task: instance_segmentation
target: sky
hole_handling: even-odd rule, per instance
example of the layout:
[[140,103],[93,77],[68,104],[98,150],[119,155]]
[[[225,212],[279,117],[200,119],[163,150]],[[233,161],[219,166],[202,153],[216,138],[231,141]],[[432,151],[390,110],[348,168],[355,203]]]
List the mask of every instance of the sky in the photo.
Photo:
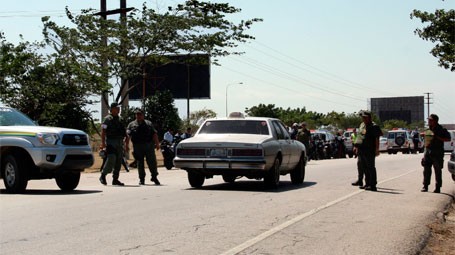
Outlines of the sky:
[[[438,114],[442,123],[455,123],[455,73],[438,66],[438,60],[429,53],[435,43],[422,40],[414,33],[415,29],[424,27],[418,18],[411,19],[410,14],[415,9],[432,12],[438,9],[455,9],[454,0],[407,0],[401,1],[391,0],[375,1],[353,0],[327,0],[323,1],[307,0],[286,0],[276,1],[254,0],[217,0],[212,2],[227,2],[243,11],[228,18],[233,21],[262,18],[263,22],[255,23],[247,33],[255,37],[253,41],[239,46],[236,50],[245,53],[240,56],[230,56],[219,59],[220,66],[211,65],[211,99],[190,100],[190,112],[209,108],[223,117],[227,112],[240,111],[262,104],[273,104],[277,107],[296,109],[305,107],[309,111],[327,113],[332,111],[350,113],[369,108],[368,98],[412,96],[425,96],[430,93],[430,112]],[[38,41],[43,40],[41,16],[49,16],[60,25],[71,25],[64,14],[65,6],[76,13],[82,9],[91,8],[98,9],[101,2],[92,0],[46,0],[40,1],[18,0],[13,1],[1,0],[2,5],[0,12],[0,31],[4,32],[8,42],[19,43],[21,34],[26,41]],[[149,7],[163,10],[170,5],[174,6],[183,1],[171,0],[127,0],[127,6],[140,8],[145,1]],[[176,105],[182,118],[186,118],[187,100],[175,100]],[[107,0],[108,9],[119,8],[119,0]]]

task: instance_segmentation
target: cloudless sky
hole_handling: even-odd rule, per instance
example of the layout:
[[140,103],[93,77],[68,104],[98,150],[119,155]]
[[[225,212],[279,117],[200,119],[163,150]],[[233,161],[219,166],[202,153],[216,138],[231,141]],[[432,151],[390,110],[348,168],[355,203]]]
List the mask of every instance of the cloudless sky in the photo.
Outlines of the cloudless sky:
[[[368,99],[379,97],[422,96],[429,91],[431,99],[430,112],[440,115],[440,123],[455,123],[455,73],[437,66],[437,59],[429,53],[434,44],[423,40],[414,34],[414,29],[424,27],[419,19],[411,19],[410,14],[415,9],[432,12],[438,9],[455,9],[454,1],[426,0],[385,0],[381,1],[337,0],[316,1],[312,0],[286,0],[276,1],[254,0],[229,0],[224,2],[241,9],[240,13],[227,18],[234,21],[263,17],[263,22],[255,23],[247,33],[256,37],[254,41],[240,46],[237,50],[245,52],[242,56],[230,56],[220,59],[221,66],[211,66],[211,99],[190,100],[190,112],[205,108],[213,110],[220,116],[225,116],[227,98],[228,112],[241,111],[261,103],[286,108],[304,108],[321,113],[327,113],[333,111],[351,113],[368,108]],[[26,41],[42,41],[42,16],[49,16],[59,24],[71,26],[64,14],[64,6],[77,13],[82,9],[90,8],[99,9],[99,0],[46,0],[40,1],[18,0],[13,1],[1,0],[0,19],[0,30],[4,32],[8,42],[19,43],[21,33]],[[168,5],[175,5],[183,2],[175,0],[127,0],[128,7],[141,8],[143,1],[150,7],[165,10]],[[175,100],[182,118],[186,117],[186,100]],[[119,8],[119,0],[107,0],[108,9]]]

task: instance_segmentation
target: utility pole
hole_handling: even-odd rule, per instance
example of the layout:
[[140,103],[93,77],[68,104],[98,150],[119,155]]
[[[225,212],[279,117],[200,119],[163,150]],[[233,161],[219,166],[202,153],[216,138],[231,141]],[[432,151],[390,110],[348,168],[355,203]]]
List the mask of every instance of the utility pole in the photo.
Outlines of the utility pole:
[[[101,121],[103,121],[103,118],[108,114],[109,104],[108,96],[108,92],[103,92],[101,96]],[[99,14],[105,21],[107,18],[107,13],[106,15],[107,9],[106,0],[100,0],[100,10]],[[107,59],[105,56],[102,63],[102,67],[104,70],[107,66]],[[103,36],[102,41],[103,46],[107,48],[107,37]],[[105,77],[106,80],[108,80],[108,77]]]
[[433,98],[430,98],[430,94],[434,94],[433,93],[427,92],[423,94],[427,95],[426,96],[426,98],[424,98],[428,101],[424,104],[427,104],[427,119],[429,118],[430,112],[430,104],[434,103],[429,100]]
[[[134,9],[135,8],[126,8],[126,0],[120,0],[120,9],[116,9],[108,11],[107,8],[106,0],[100,0],[100,12],[94,14],[100,16],[106,20],[108,15],[119,14],[121,15],[121,22],[124,22],[126,25],[126,13]],[[101,118],[107,115],[109,107],[108,92],[103,92],[101,96]],[[127,89],[127,85],[123,90],[119,92],[122,96],[122,106],[123,108],[128,106],[128,98],[126,93]],[[107,67],[107,58],[105,57],[102,64],[102,67],[105,68]],[[105,36],[102,41],[104,47],[107,47],[107,39]],[[106,80],[109,78],[105,76]],[[124,52],[123,49],[121,55]],[[122,85],[125,81],[122,81]]]

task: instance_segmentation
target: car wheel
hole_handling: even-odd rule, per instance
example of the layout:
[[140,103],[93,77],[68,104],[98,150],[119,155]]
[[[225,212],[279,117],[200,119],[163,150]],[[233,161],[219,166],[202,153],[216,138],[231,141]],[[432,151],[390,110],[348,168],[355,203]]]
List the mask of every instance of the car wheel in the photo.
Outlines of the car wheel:
[[290,174],[292,184],[302,184],[304,180],[305,174],[305,161],[303,155],[296,166]]
[[393,151],[389,150],[387,151],[390,156],[392,153],[392,152]]
[[278,157],[276,157],[273,166],[270,168],[264,177],[264,181],[266,188],[277,188],[279,184],[280,174],[280,161]]
[[237,177],[238,176],[230,175],[222,175],[223,180],[228,183],[234,183]]
[[351,152],[349,153],[348,154],[349,158],[352,158],[353,157],[353,153]]
[[2,167],[1,165],[3,179],[6,190],[9,193],[20,193],[24,192],[28,183],[27,170],[23,160],[18,162],[13,155],[7,155],[2,162]]
[[55,178],[58,186],[62,191],[71,191],[75,189],[78,185],[80,180],[81,172],[82,171],[71,171],[67,170],[69,171],[62,171],[57,174]]
[[203,184],[205,180],[205,176],[201,174],[193,172],[188,172],[188,180],[191,186],[191,187],[198,188],[202,187]]

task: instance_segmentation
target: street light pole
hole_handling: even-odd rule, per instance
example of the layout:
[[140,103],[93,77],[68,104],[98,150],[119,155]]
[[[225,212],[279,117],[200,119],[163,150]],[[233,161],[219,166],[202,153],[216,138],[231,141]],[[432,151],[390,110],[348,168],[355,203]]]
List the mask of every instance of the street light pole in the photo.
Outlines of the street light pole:
[[236,83],[231,83],[226,85],[225,98],[225,108],[226,118],[228,115],[228,89],[230,85],[234,85],[238,84],[239,85],[243,84],[243,82],[240,82]]

